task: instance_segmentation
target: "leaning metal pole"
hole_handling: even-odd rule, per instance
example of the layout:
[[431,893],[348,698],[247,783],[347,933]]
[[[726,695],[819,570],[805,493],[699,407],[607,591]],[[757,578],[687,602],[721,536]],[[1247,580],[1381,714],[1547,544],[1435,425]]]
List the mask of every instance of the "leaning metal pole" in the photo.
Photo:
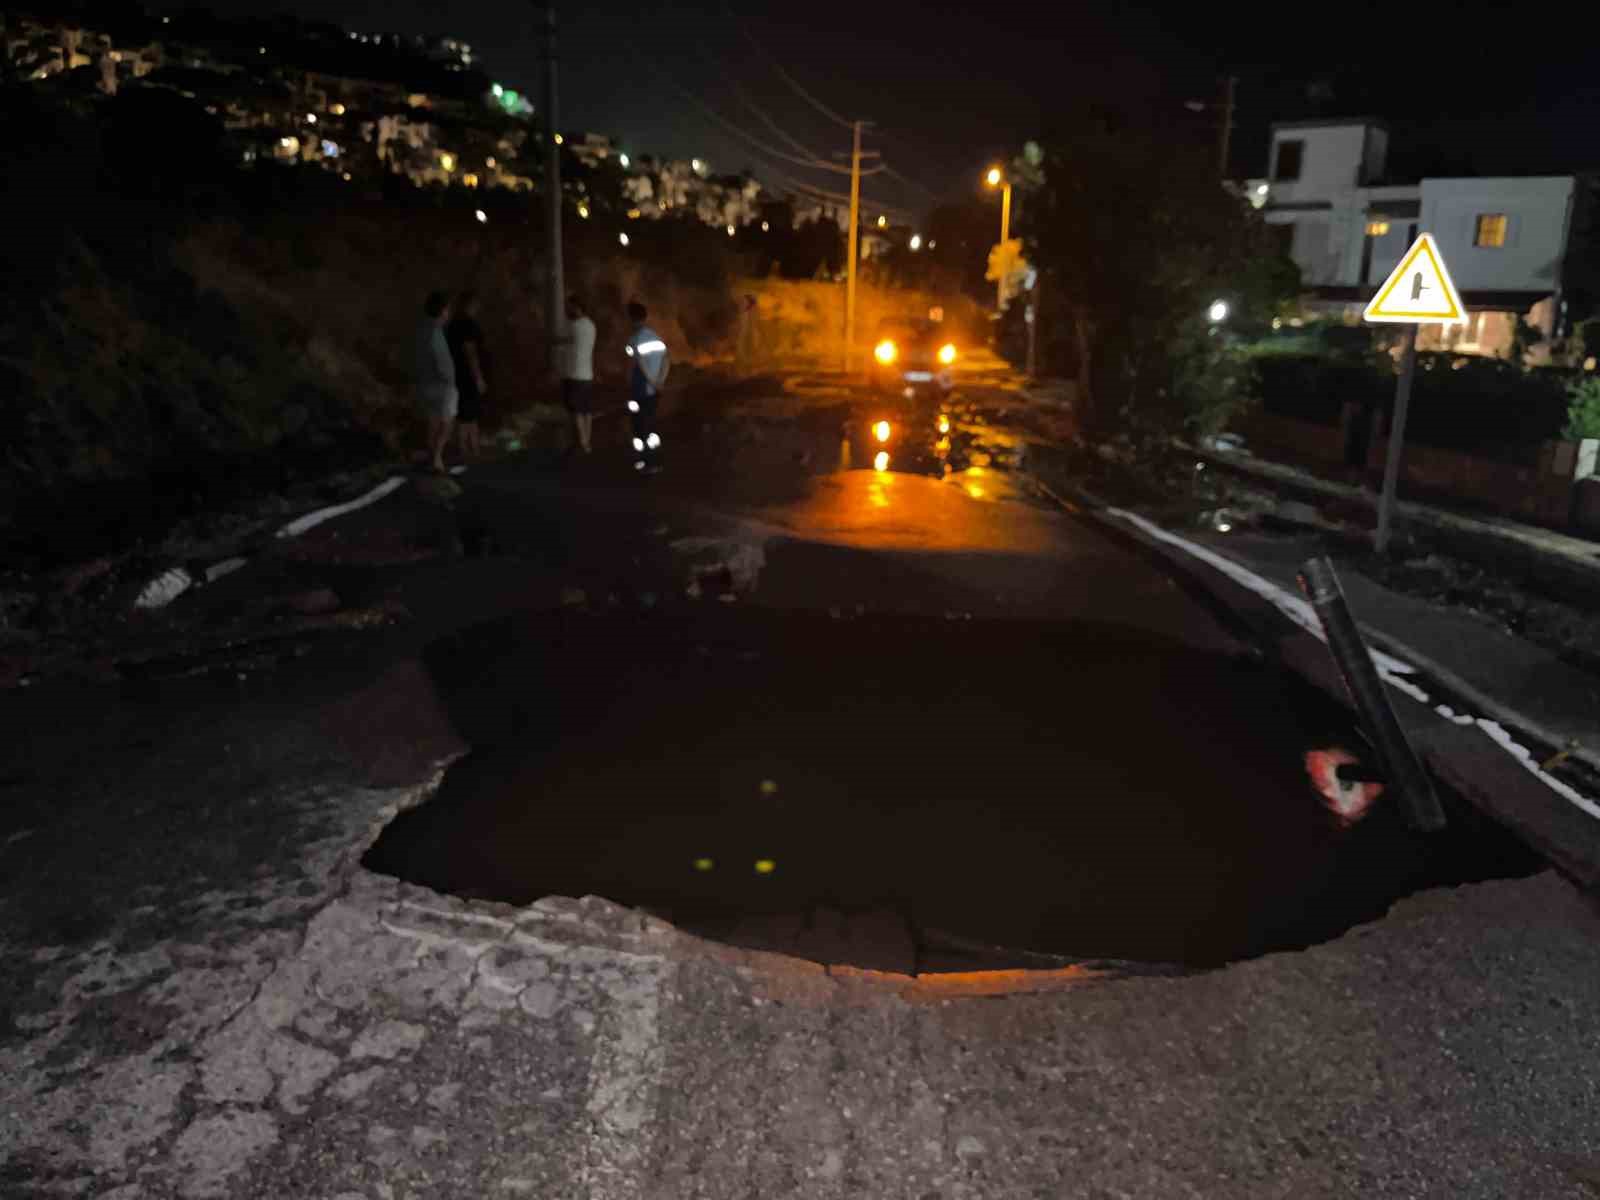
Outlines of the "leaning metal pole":
[[1373,744],[1382,769],[1390,785],[1396,790],[1408,824],[1417,831],[1432,832],[1443,829],[1447,820],[1430,779],[1400,725],[1361,633],[1348,607],[1340,581],[1330,560],[1323,557],[1307,560],[1300,569],[1299,580],[1319,618],[1346,687]]

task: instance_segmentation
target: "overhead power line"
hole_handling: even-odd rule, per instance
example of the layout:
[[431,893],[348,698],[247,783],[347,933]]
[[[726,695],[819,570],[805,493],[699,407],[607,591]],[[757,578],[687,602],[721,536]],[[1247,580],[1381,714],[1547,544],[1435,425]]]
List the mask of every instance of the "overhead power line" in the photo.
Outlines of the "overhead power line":
[[821,157],[789,134],[781,127],[761,108],[757,105],[746,90],[735,80],[730,77],[728,81],[741,100],[764,124],[781,138],[802,153],[816,161],[822,161]]
[[777,159],[810,169],[822,170],[847,176],[851,173],[848,168],[825,162],[812,156],[802,157],[774,148],[759,137],[730,121],[694,92],[678,83],[656,64],[648,60],[641,52],[633,50],[634,56],[652,70],[671,88],[681,94],[721,127],[746,142],[758,151]]
[[753,36],[744,22],[732,9],[727,0],[723,0],[723,9],[729,19],[736,23],[743,35],[755,49],[771,62],[775,71],[781,79],[803,99],[827,118],[846,128],[853,129],[854,123],[841,116],[825,105],[795,80],[776,58]]
[[[774,180],[789,190],[812,199],[822,200],[848,207],[850,200],[849,194],[831,191],[804,182],[777,170],[768,172]],[[899,206],[878,202],[869,198],[865,201],[871,208],[885,212],[909,223],[913,221],[915,216],[912,212]]]
[[931,199],[938,200],[938,194],[920,182],[903,174],[886,164],[881,167],[889,176],[923,193]]

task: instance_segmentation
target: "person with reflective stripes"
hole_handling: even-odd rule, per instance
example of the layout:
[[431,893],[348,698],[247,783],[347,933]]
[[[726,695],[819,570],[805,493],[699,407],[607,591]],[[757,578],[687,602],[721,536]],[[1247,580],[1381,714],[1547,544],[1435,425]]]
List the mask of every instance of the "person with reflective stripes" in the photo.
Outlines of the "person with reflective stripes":
[[657,333],[646,324],[648,314],[644,305],[634,300],[626,309],[634,329],[625,346],[625,352],[631,362],[629,410],[633,426],[632,444],[635,455],[635,470],[658,472],[661,441],[657,427],[657,410],[661,391],[670,369],[670,358],[666,345]]

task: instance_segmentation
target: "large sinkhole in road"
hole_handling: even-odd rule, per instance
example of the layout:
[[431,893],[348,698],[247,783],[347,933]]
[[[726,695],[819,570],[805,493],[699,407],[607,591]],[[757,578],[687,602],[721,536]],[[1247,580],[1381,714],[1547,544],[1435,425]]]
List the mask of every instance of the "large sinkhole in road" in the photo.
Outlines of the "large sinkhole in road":
[[432,646],[426,661],[453,721],[475,750],[450,768],[436,797],[392,822],[366,857],[367,867],[442,891],[524,905],[544,895],[600,895],[725,941],[858,965],[925,971],[1028,961],[1019,952],[1206,965],[1329,939],[1421,887],[1532,871],[1537,863],[1508,836],[1454,802],[1447,834],[1414,836],[1382,800],[1357,824],[1343,825],[1308,782],[1307,751],[1361,745],[1344,709],[1274,666],[1202,652],[1124,627],[863,617],[851,620],[720,607],[697,615],[544,613],[489,624]]

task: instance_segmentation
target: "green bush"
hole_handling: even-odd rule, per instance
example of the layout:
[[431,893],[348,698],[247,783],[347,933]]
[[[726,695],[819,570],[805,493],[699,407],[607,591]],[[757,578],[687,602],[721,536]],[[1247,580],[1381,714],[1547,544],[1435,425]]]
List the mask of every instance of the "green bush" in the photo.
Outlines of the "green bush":
[[1600,378],[1587,376],[1573,382],[1568,389],[1570,403],[1567,412],[1567,424],[1562,435],[1568,440],[1578,440],[1600,438]]

